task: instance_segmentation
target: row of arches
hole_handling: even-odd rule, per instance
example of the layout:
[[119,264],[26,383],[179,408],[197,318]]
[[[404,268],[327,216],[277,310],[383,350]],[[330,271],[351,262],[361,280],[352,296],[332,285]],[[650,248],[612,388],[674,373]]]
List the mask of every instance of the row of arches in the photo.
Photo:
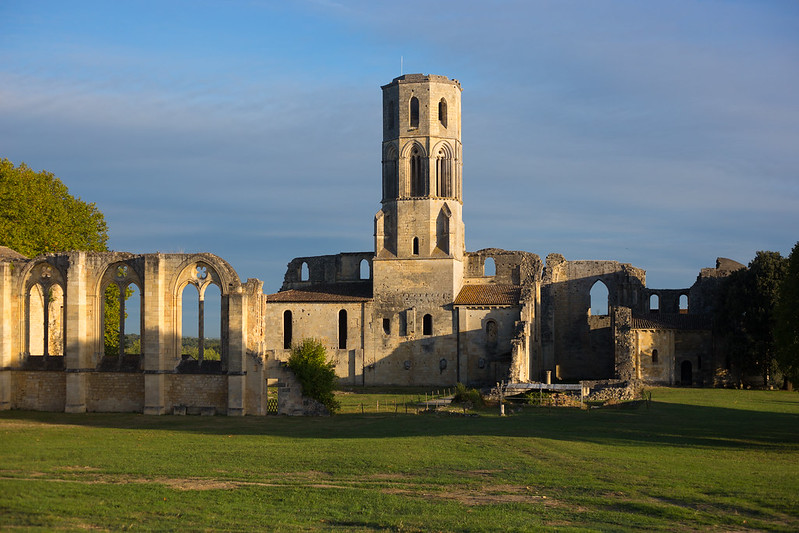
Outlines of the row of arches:
[[[176,324],[181,326],[176,332],[179,353],[198,359],[222,360],[225,350],[222,344],[222,333],[227,325],[223,304],[223,284],[219,273],[207,263],[198,261],[183,268],[177,279],[175,299]],[[96,354],[121,358],[127,355],[139,355],[143,354],[144,306],[143,292],[144,285],[138,271],[126,262],[115,262],[106,268],[98,283],[97,298],[98,311],[96,319],[99,334]],[[24,352],[29,357],[64,356],[67,331],[66,325],[65,276],[60,269],[46,262],[42,262],[32,268],[25,285],[24,310],[25,327]]]
[[[660,312],[661,308],[661,298],[659,294],[655,293],[650,295],[649,304],[649,308],[650,312]],[[680,313],[687,313],[689,306],[689,298],[687,294],[682,294],[679,296],[678,307]]]
[[[417,142],[413,142],[404,150],[404,154],[400,158],[394,145],[388,145],[384,153],[383,166],[383,194],[384,200],[402,197],[426,197],[459,198],[459,181],[456,175],[457,170],[455,152],[448,143],[441,143],[428,155],[422,145]],[[400,183],[399,164],[405,165],[403,176],[407,176],[406,183]]]
[[[363,259],[359,262],[358,271],[358,279],[362,281],[369,280],[371,277],[371,266],[368,259]],[[299,268],[299,281],[311,281],[311,274],[309,265],[307,261],[303,261]]]
[[[408,102],[408,106],[409,128],[414,129],[419,127],[421,111],[419,98],[412,96]],[[438,103],[437,109],[438,121],[443,128],[448,128],[448,108],[446,99],[442,97]],[[392,130],[395,126],[394,118],[396,114],[395,104],[393,100],[389,100],[386,111],[385,123],[388,130]]]

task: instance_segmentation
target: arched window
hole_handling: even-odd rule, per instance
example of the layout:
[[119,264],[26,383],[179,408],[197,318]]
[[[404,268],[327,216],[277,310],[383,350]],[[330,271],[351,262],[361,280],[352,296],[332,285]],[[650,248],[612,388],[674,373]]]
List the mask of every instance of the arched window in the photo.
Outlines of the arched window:
[[387,112],[386,123],[387,129],[392,130],[394,126],[395,105],[393,100],[389,100],[387,107]]
[[411,151],[409,163],[410,167],[410,174],[411,196],[418,197],[427,195],[427,189],[426,185],[424,159],[418,147],[415,145]]
[[591,306],[589,312],[590,315],[595,316],[601,316],[608,315],[609,303],[609,292],[607,287],[601,280],[597,280],[592,287],[590,293]]
[[291,349],[292,343],[292,333],[293,327],[292,312],[289,310],[285,310],[283,316],[283,343],[284,349]]
[[[199,355],[199,330],[198,325],[200,322],[199,315],[200,305],[199,290],[196,285],[189,283],[183,289],[181,293],[181,355],[191,356],[197,358]],[[107,351],[105,355],[113,355]]]
[[141,333],[141,320],[142,316],[141,303],[141,292],[136,284],[130,283],[125,292],[125,306],[124,321],[125,341],[124,348],[125,354],[142,354]]
[[359,267],[359,279],[366,280],[370,279],[370,265],[368,259],[361,259]]
[[348,331],[347,324],[347,314],[346,310],[340,310],[338,314],[338,349],[347,349],[347,335]]
[[[136,283],[111,283],[105,287],[103,306],[114,305],[113,309],[104,308],[103,316],[104,332],[104,355],[122,358],[126,354],[141,354],[141,306],[140,293]],[[194,331],[193,325],[188,329]],[[120,284],[124,287],[120,291]]]
[[309,279],[309,267],[307,263],[308,262],[303,262],[301,266],[300,277],[300,281],[308,281]]
[[398,162],[396,149],[392,146],[389,147],[386,151],[383,163],[383,196],[384,200],[392,199],[398,197]]
[[419,128],[419,101],[416,97],[412,97],[410,101],[410,128]]
[[653,349],[652,354],[652,363],[656,364],[657,362],[658,364],[658,351],[657,349]]
[[659,312],[659,299],[660,301],[659,295],[653,293],[650,297],[650,301],[649,305],[650,309],[650,312]]
[[496,344],[498,337],[498,326],[496,320],[488,320],[486,323],[486,341],[490,344]]
[[425,314],[423,318],[423,335],[428,336],[433,335],[433,319],[431,314]]
[[453,197],[452,176],[452,158],[448,149],[441,148],[436,155],[436,192],[438,197]]
[[49,284],[46,274],[42,274],[44,281],[36,283],[28,289],[27,298],[27,349],[29,355],[48,357],[53,356],[62,356],[64,352],[64,293],[60,284],[56,283]]
[[443,97],[439,102],[438,110],[439,120],[442,125],[446,128],[447,126],[447,102]]
[[485,258],[484,267],[484,276],[496,276],[496,267],[495,260],[491,257]]
[[419,255],[419,241],[418,237],[414,237],[412,243],[412,254],[415,255]]
[[684,294],[681,294],[679,300],[679,305],[680,313],[684,314],[688,312],[689,304],[689,302],[688,295]]

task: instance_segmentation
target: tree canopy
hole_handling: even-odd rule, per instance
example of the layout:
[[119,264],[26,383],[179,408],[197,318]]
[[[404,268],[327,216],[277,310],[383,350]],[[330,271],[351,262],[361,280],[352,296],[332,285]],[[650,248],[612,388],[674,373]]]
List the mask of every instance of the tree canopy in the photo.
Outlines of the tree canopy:
[[35,172],[23,163],[16,167],[7,159],[0,159],[0,245],[8,247],[28,257],[46,253],[74,250],[105,251],[108,238],[106,220],[94,203],[87,203],[70,195],[67,187],[51,173],[46,171]]
[[[87,203],[70,195],[67,187],[51,173],[46,171],[35,172],[23,163],[16,167],[9,159],[1,158],[0,163],[0,246],[6,246],[30,258],[42,254],[75,250],[92,251],[106,251],[108,238],[106,220],[94,203]],[[113,286],[111,295],[106,294],[104,310],[104,339],[106,354],[113,354],[118,352],[120,311],[117,287]]]
[[748,268],[733,272],[720,287],[716,308],[715,323],[717,334],[726,341],[727,354],[738,373],[761,375],[766,385],[775,368],[776,356],[775,330],[776,318],[775,308],[779,297],[781,284],[787,270],[787,260],[781,256],[779,252],[758,251],[755,258],[749,263]]
[[789,255],[787,269],[780,290],[779,299],[776,309],[776,321],[775,338],[777,346],[777,362],[787,381],[799,385],[799,242],[797,242]]

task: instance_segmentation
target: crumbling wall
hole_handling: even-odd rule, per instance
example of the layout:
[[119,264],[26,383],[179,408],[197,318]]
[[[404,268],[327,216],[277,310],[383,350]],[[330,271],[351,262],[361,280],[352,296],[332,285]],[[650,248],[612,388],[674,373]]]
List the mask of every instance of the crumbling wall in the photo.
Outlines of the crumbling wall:
[[616,369],[616,356],[615,339],[610,318],[591,317],[591,288],[599,281],[608,288],[608,315],[612,316],[612,308],[628,307],[633,312],[642,312],[645,308],[642,290],[645,286],[645,272],[628,264],[611,261],[566,261],[561,254],[551,254],[547,257],[543,275],[541,294],[541,330],[542,354],[544,370],[552,369],[557,379],[598,379],[615,377]]

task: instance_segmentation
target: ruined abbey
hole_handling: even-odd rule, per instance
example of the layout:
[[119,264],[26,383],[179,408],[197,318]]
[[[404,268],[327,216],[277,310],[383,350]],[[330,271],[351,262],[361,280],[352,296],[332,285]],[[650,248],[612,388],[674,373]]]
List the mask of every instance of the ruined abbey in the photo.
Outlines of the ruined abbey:
[[[342,385],[492,385],[499,381],[641,380],[655,384],[712,385],[718,373],[709,320],[714,290],[721,278],[743,265],[724,259],[699,273],[692,287],[681,289],[648,289],[643,269],[613,261],[571,261],[554,252],[542,259],[533,253],[490,248],[467,253],[462,211],[461,85],[445,76],[413,74],[398,77],[383,87],[382,204],[374,219],[374,251],[291,259],[280,292],[266,295],[259,279],[241,280],[231,265],[213,254],[151,254],[68,252],[28,258],[0,246],[0,407],[74,412],[129,411],[157,414],[192,411],[236,415],[268,413],[268,386],[292,382],[285,367],[292,345],[309,336],[321,340],[334,360]],[[104,354],[104,294],[112,284],[123,294],[131,286],[140,294],[139,318],[141,341],[136,354],[121,348],[117,357]],[[205,360],[202,323],[205,290],[214,285],[220,296],[221,336],[218,361]],[[198,356],[182,353],[183,290],[190,284],[198,290],[200,323]],[[592,296],[602,292],[602,311],[592,313]]]

